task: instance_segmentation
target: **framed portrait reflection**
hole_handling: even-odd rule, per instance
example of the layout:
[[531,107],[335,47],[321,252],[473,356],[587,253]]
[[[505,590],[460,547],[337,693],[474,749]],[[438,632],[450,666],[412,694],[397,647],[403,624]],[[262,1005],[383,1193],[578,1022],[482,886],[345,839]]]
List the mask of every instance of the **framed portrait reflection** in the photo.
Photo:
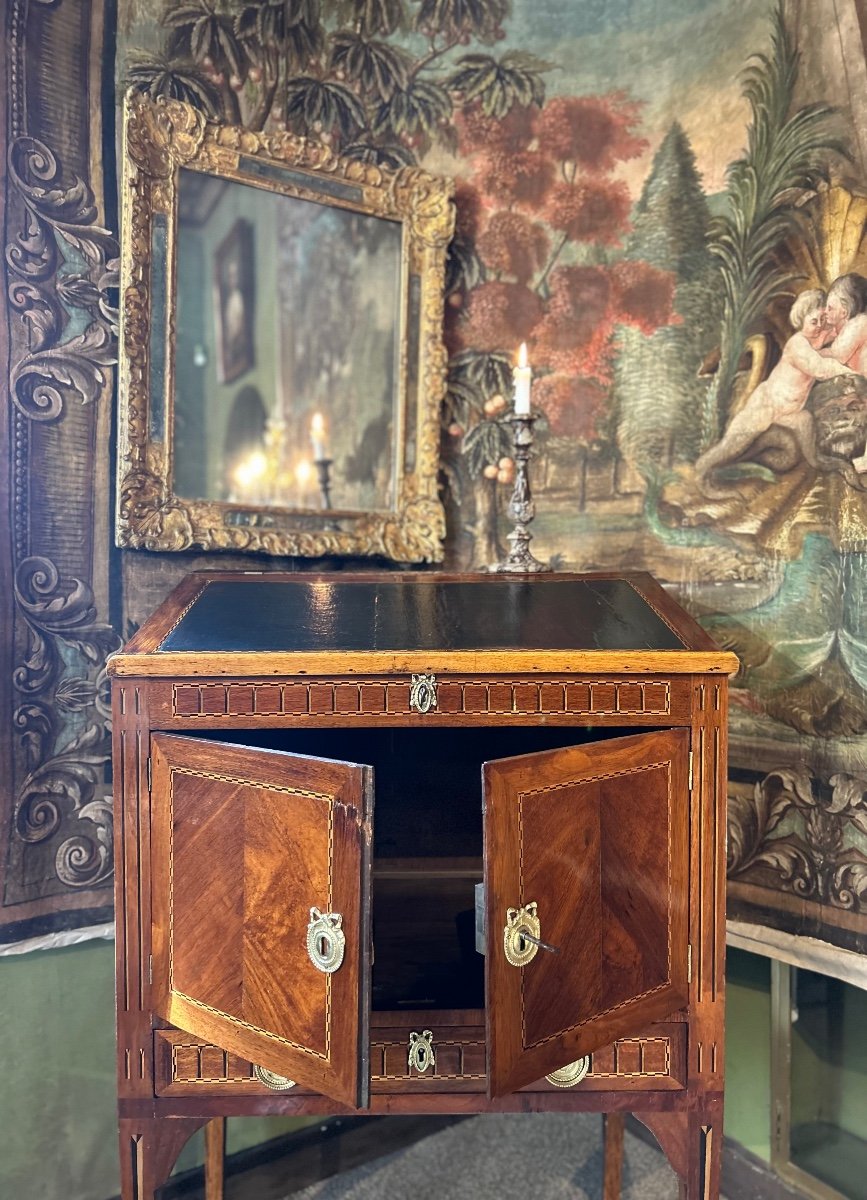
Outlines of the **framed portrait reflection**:
[[253,225],[240,217],[216,249],[214,257],[214,284],[219,378],[222,383],[229,383],[237,379],[254,366],[254,312],[255,298]]

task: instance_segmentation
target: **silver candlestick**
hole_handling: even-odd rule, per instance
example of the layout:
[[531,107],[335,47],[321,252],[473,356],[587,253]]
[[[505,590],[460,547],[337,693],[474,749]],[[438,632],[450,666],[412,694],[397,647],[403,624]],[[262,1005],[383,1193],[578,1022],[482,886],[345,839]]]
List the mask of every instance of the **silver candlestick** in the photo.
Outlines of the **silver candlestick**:
[[[313,459],[317,473],[321,500],[321,507],[325,510],[331,510],[330,479],[330,469],[333,460],[326,458]],[[324,522],[324,528],[328,530],[340,530],[340,524],[333,519],[329,519]]]
[[528,528],[535,515],[535,504],[533,500],[529,480],[528,463],[533,442],[533,425],[537,417],[531,414],[512,414],[514,454],[516,469],[514,488],[508,507],[508,514],[516,526],[506,539],[512,544],[507,559],[488,568],[492,573],[524,573],[549,571],[551,567],[535,559],[528,546],[533,537]]
[[323,509],[331,509],[330,484],[330,468],[332,464],[332,460],[325,457],[314,459],[314,463],[317,473],[321,499],[321,505]]

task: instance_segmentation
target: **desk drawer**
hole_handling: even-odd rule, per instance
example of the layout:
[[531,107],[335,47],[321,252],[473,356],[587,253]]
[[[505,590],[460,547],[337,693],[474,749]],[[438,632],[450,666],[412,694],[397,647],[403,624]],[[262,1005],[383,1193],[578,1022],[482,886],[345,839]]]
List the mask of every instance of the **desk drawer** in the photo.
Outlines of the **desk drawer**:
[[437,676],[435,705],[422,713],[413,707],[411,675],[251,679],[247,680],[206,679],[153,685],[151,717],[161,727],[220,728],[247,725],[254,727],[323,725],[416,724],[495,723],[516,724],[541,719],[588,720],[634,725],[689,722],[693,684],[688,676],[518,674]]
[[[399,1024],[373,1028],[371,1044],[371,1094],[442,1093],[466,1092],[483,1094],[486,1090],[486,1074],[484,1026],[440,1026],[426,1014],[424,1020],[411,1021],[411,1014],[404,1014]],[[592,1055],[588,1073],[573,1091],[676,1090],[685,1087],[687,1026],[684,1022],[657,1023],[640,1036],[620,1040]],[[175,1029],[155,1030],[155,1092],[161,1096],[188,1096],[205,1094],[274,1095],[273,1091],[260,1082],[251,1063]],[[421,1072],[410,1062],[410,1034],[422,1035],[430,1029],[434,1063]],[[543,1079],[523,1090],[534,1092],[559,1090]],[[288,1094],[298,1096],[311,1094],[308,1088],[295,1087]]]

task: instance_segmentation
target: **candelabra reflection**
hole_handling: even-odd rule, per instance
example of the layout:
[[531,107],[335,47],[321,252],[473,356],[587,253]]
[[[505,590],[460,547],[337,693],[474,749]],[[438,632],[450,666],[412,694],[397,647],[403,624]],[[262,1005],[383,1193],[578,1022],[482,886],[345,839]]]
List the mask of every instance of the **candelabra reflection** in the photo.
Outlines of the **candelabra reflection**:
[[[324,422],[321,414],[315,413],[311,425],[311,440],[314,453],[313,461],[294,452],[289,442],[286,422],[280,417],[270,417],[266,424],[262,445],[250,450],[237,464],[231,474],[229,502],[257,506],[263,505],[303,509],[331,510],[331,459],[327,457]],[[329,521],[326,528],[338,528],[337,522]]]

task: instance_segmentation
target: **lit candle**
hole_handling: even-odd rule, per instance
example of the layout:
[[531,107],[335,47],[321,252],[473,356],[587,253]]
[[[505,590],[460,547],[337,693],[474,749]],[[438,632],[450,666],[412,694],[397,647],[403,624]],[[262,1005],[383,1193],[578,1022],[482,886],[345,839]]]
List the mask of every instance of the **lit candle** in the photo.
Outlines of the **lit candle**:
[[295,475],[298,488],[298,502],[301,507],[307,507],[307,493],[311,480],[313,472],[313,465],[306,459],[298,462],[295,471]]
[[325,438],[325,423],[323,415],[317,412],[312,415],[310,430],[310,437],[312,448],[314,461],[322,462],[327,458]]
[[525,416],[530,414],[530,396],[532,372],[528,363],[527,348],[526,343],[522,343],[519,350],[518,363],[514,370],[514,411],[516,415]]
[[252,496],[258,483],[264,476],[267,470],[267,461],[263,451],[255,450],[239,463],[234,472],[234,480],[240,492],[248,499]]

